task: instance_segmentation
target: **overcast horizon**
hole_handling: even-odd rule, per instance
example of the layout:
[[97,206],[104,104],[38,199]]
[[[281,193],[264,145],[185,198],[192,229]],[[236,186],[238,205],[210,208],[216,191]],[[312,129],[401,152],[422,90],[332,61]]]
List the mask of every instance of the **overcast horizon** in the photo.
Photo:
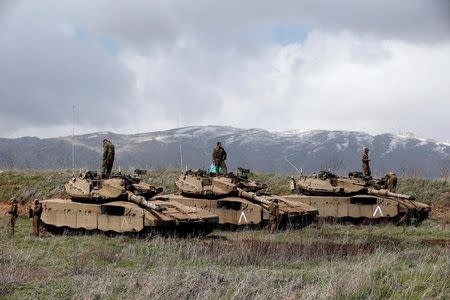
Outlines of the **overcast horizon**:
[[72,135],[72,106],[75,105],[75,134],[109,131],[126,134],[143,133],[189,126],[217,125],[272,130],[349,130],[373,134],[410,132],[419,137],[444,142],[450,142],[450,0],[412,0],[407,2],[377,1],[268,1],[264,0],[215,2],[200,0],[194,4],[179,0],[151,1],[115,1],[113,5],[107,0],[66,2],[47,0],[37,2],[22,0],[0,0],[0,137],[11,138],[25,136],[52,137]]

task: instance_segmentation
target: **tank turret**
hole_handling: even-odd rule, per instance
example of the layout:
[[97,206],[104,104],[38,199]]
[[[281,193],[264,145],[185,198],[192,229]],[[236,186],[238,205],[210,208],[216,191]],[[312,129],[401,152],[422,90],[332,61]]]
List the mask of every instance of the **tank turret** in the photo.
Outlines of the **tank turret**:
[[155,232],[196,235],[205,235],[211,232],[218,222],[218,216],[194,207],[189,207],[175,201],[155,199],[155,196],[161,193],[162,189],[144,183],[140,178],[121,174],[117,174],[107,179],[102,179],[94,172],[88,171],[78,177],[74,177],[64,186],[70,199],[50,199],[42,201],[44,210],[42,216],[43,226],[50,230],[59,230],[63,229],[82,230],[124,233],[138,233],[144,235]]
[[298,194],[285,197],[286,198],[311,205],[319,209],[319,217],[356,220],[383,220],[392,221],[397,224],[412,223],[416,224],[427,218],[431,209],[429,205],[415,201],[415,197],[411,195],[407,195],[391,192],[386,189],[386,183],[384,179],[380,179],[369,177],[365,177],[359,172],[351,172],[348,177],[341,177],[326,171],[323,171],[306,177],[304,176],[298,179],[292,179],[293,192]]
[[240,169],[237,174],[229,173],[225,176],[217,176],[202,170],[188,171],[182,174],[176,182],[178,190],[178,194],[157,197],[167,198],[194,207],[200,207],[209,211],[219,216],[219,223],[223,225],[240,226],[246,226],[251,225],[264,226],[267,222],[269,218],[268,207],[274,199],[278,199],[280,215],[280,228],[295,227],[299,227],[307,225],[313,221],[318,213],[317,209],[301,203],[296,203],[265,192],[267,185],[248,179],[248,170]]

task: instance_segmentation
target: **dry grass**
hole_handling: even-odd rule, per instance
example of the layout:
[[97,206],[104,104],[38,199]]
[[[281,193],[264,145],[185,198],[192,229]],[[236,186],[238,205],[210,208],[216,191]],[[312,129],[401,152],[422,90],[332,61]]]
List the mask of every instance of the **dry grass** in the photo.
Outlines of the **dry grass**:
[[[124,298],[149,299],[215,299],[219,298],[232,299],[300,298],[307,299],[416,299],[425,298],[448,299],[450,293],[450,227],[444,222],[425,221],[420,227],[364,226],[317,224],[301,230],[294,230],[271,235],[266,231],[216,232],[204,239],[185,239],[171,238],[135,239],[124,236],[112,237],[97,235],[30,237],[31,223],[28,219],[19,219],[16,237],[8,238],[6,234],[7,217],[0,217],[0,298],[20,299],[27,298],[58,299],[120,299]],[[6,200],[11,196],[20,196],[24,201],[37,196],[46,197],[62,192],[62,183],[72,174],[51,172],[8,172],[0,175],[0,200]],[[415,191],[432,202],[445,203],[445,197],[449,192],[448,182],[411,180],[401,179],[400,191]],[[174,192],[173,182],[179,174],[175,171],[160,170],[151,172],[146,178],[148,182],[165,187],[167,192]],[[289,180],[285,175],[253,174],[253,178],[266,182],[272,192],[282,193],[287,192]]]
[[218,231],[208,238],[183,239],[171,238],[136,239],[122,236],[113,238],[101,235],[79,236],[50,236],[35,238],[28,235],[30,228],[30,220],[20,219],[18,233],[14,238],[7,238],[4,229],[0,235],[0,298],[91,299],[151,298],[156,299],[178,298],[183,299],[249,298],[264,299],[269,298],[340,299],[431,298],[444,299],[450,294],[450,230],[435,223],[426,222],[423,226],[402,228],[389,226],[349,226],[315,225],[302,230],[295,230],[271,235],[266,231],[222,232]]

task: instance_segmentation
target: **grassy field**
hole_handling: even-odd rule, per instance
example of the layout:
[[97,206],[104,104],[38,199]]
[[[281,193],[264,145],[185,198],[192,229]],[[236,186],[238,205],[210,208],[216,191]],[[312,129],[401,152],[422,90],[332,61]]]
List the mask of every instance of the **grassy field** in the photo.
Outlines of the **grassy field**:
[[[0,287],[0,298],[13,299],[33,298],[42,299],[121,299],[125,298],[152,299],[214,299],[218,298],[257,299],[276,298],[333,299],[448,299],[450,294],[450,226],[446,218],[431,218],[417,227],[399,227],[388,225],[369,226],[314,224],[302,230],[293,230],[271,235],[267,230],[232,232],[217,231],[205,238],[156,237],[149,239],[137,239],[124,236],[84,235],[30,237],[31,221],[20,217],[16,236],[9,238],[6,232],[7,217],[0,217]],[[14,195],[25,201],[34,198],[63,194],[62,183],[70,177],[71,173],[39,172],[11,172],[0,174],[0,199],[5,200]],[[418,191],[417,198],[427,203],[448,205],[449,182],[439,181],[401,179],[399,188],[403,191]],[[155,171],[146,179],[170,191],[174,190],[173,179],[177,177],[177,171]],[[277,175],[257,174],[253,176],[268,182],[272,191],[287,192],[288,177]],[[428,196],[423,200],[419,195]]]
[[0,297],[14,299],[32,298],[47,299],[120,299],[124,298],[181,299],[249,298],[360,299],[420,299],[425,298],[448,299],[450,289],[450,230],[444,226],[428,221],[419,227],[370,226],[332,225],[328,224],[314,225],[302,230],[289,231],[272,235],[265,231],[224,232],[218,231],[208,237],[200,239],[157,238],[147,239],[136,239],[123,236],[115,237],[96,235],[30,237],[30,221],[22,218],[18,225],[18,233],[12,238],[8,238],[4,229],[0,234]]
[[[72,173],[68,171],[54,172],[56,171],[9,171],[0,174],[0,201],[8,200],[12,197],[16,197],[20,200],[27,201],[37,198],[46,198],[56,196],[65,196],[63,184],[71,178]],[[433,203],[450,204],[450,182],[443,180],[435,180],[411,178],[399,178],[398,193],[413,194],[419,201],[430,204]],[[167,170],[158,170],[150,172],[143,178],[146,182],[164,188],[164,193],[172,193],[176,191],[176,187],[174,183],[180,174],[179,171]],[[270,192],[277,194],[288,194],[290,178],[288,176],[276,174],[258,173],[254,174],[250,174],[250,178],[266,183]]]

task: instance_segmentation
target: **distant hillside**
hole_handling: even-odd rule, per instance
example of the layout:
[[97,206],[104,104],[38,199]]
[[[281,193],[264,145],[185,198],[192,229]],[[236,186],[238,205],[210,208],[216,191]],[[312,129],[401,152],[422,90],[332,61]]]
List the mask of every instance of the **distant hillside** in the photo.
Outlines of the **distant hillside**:
[[[296,172],[293,165],[307,173],[323,168],[330,168],[339,174],[361,169],[360,156],[361,150],[366,146],[371,149],[371,161],[373,172],[379,175],[389,170],[395,170],[399,175],[410,176],[440,177],[449,175],[450,161],[450,144],[429,140],[425,140],[409,135],[402,136],[389,134],[371,135],[360,132],[318,130],[314,131],[269,131],[261,129],[243,129],[219,126],[201,126],[174,129],[170,130],[130,135],[123,135],[106,132],[75,136],[76,168],[96,168],[100,166],[102,146],[101,142],[103,138],[109,138],[116,146],[116,167],[153,169],[158,168],[180,168],[180,148],[181,146],[183,168],[205,168],[209,166],[211,158],[211,152],[216,142],[221,141],[228,153],[228,163],[230,170],[241,166],[259,171],[285,173]],[[15,139],[0,139],[0,168],[55,169],[66,169],[72,166],[71,150],[72,146],[72,137],[41,139],[33,137],[24,137]]]

